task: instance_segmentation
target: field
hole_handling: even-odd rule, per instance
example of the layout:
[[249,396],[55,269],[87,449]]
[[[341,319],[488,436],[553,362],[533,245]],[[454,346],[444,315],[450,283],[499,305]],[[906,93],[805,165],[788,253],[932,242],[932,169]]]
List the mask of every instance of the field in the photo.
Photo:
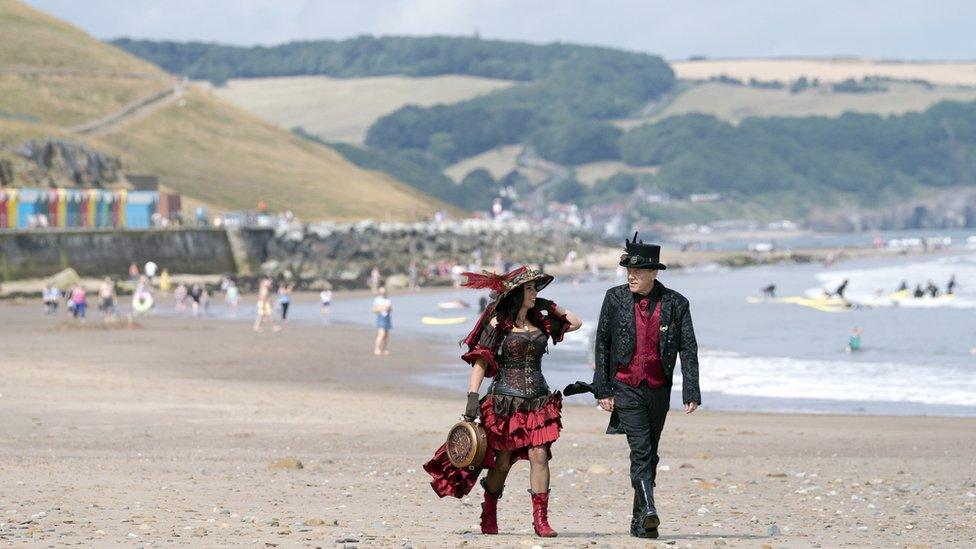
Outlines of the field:
[[469,172],[479,168],[487,169],[496,180],[503,177],[511,171],[517,168],[517,159],[523,148],[520,144],[496,148],[465,159],[445,169],[443,173],[459,183]]
[[976,101],[976,87],[948,86],[937,86],[930,89],[920,84],[901,82],[891,82],[883,84],[889,90],[882,93],[835,93],[826,87],[813,88],[794,94],[785,89],[780,90],[762,89],[716,82],[704,82],[690,87],[679,95],[662,110],[649,117],[633,118],[615,121],[617,126],[626,129],[645,123],[653,122],[671,116],[693,113],[706,113],[728,121],[737,122],[747,117],[794,116],[838,116],[848,111],[884,115],[923,111],[933,104],[943,100],[962,101]]
[[855,58],[827,59],[741,59],[686,61],[676,61],[670,63],[678,78],[702,80],[715,76],[724,75],[742,80],[749,79],[791,81],[803,76],[810,78],[818,78],[823,82],[837,82],[852,78],[859,80],[866,76],[879,76],[902,80],[922,79],[934,84],[976,86],[976,62],[889,62]]
[[591,185],[602,179],[606,179],[618,173],[652,174],[657,173],[658,167],[642,167],[630,166],[620,161],[602,161],[580,165],[575,168],[578,181],[587,185]]
[[18,145],[28,139],[58,138],[82,142],[92,148],[121,158],[125,172],[157,175],[161,184],[185,195],[188,203],[205,203],[213,210],[254,209],[262,199],[272,211],[291,210],[304,219],[348,219],[370,217],[381,219],[411,219],[425,216],[444,205],[385,174],[359,169],[330,148],[302,140],[224,101],[209,92],[191,87],[183,98],[168,97],[95,136],[74,135],[65,128],[119,111],[123,106],[172,85],[174,78],[154,67],[57,20],[17,2],[2,0],[0,4],[0,109],[0,158],[13,161],[17,183],[31,183],[22,176],[27,164],[15,154]]
[[513,85],[511,81],[465,76],[452,75],[421,78],[394,76],[343,79],[320,76],[244,79],[230,80],[227,85],[214,89],[217,95],[271,122],[287,129],[300,126],[308,132],[328,141],[337,141],[362,144],[369,126],[378,118],[408,104],[424,106],[454,103]]

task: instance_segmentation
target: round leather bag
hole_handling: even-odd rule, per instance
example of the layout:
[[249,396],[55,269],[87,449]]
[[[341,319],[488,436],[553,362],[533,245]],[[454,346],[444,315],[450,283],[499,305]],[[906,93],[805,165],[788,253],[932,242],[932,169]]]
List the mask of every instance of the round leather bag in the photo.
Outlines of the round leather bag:
[[487,451],[487,439],[483,427],[478,423],[466,421],[460,421],[453,426],[448,433],[446,445],[446,452],[452,465],[458,468],[465,468],[474,469],[479,467],[483,461]]

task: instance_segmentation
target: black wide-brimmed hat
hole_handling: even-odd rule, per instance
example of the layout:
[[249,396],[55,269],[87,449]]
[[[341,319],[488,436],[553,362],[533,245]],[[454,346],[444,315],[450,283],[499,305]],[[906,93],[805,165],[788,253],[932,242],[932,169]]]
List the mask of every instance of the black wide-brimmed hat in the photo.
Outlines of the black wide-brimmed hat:
[[660,270],[664,270],[668,267],[660,262],[660,254],[661,246],[653,244],[645,244],[642,240],[638,241],[638,234],[636,231],[633,240],[625,240],[626,251],[621,256],[619,264],[621,266],[632,268],[639,268]]

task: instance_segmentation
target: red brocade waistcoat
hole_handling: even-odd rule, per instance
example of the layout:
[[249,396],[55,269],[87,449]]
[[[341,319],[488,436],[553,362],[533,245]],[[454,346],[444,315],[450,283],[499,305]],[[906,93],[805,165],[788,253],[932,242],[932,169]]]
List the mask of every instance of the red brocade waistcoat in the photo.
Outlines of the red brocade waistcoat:
[[663,386],[667,383],[659,348],[661,300],[651,300],[647,295],[634,301],[634,311],[636,327],[636,345],[634,354],[629,364],[619,366],[615,379],[634,387],[639,386],[641,382],[646,382],[649,388],[655,388]]

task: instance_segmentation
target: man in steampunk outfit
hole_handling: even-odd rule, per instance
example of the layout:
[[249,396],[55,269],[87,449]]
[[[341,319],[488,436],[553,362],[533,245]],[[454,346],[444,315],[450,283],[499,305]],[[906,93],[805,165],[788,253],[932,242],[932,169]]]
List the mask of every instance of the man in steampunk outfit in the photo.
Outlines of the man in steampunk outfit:
[[643,538],[657,538],[660,521],[653,499],[658,457],[658,445],[669,407],[673,373],[677,355],[681,356],[682,397],[686,414],[694,412],[701,403],[698,375],[697,345],[687,299],[679,293],[665,287],[656,278],[658,270],[667,269],[660,261],[660,246],[638,242],[636,232],[633,241],[626,241],[626,252],[621,256],[620,265],[627,267],[628,283],[608,290],[605,296],[596,333],[595,352],[596,365],[592,384],[578,382],[566,388],[566,395],[592,391],[601,408],[611,413],[607,434],[625,434],[630,448],[630,478],[635,491],[630,535]]

